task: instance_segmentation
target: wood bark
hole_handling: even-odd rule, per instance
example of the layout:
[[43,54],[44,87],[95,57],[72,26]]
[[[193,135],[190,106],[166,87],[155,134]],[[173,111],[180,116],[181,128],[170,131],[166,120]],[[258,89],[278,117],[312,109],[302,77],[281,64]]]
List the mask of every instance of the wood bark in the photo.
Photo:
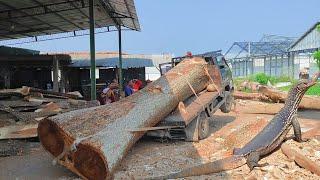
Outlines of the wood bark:
[[[278,103],[279,102],[284,103],[287,97],[288,93],[284,92],[274,89],[263,86],[258,90],[262,93],[262,94],[266,96],[271,100],[274,102]],[[305,95],[302,99],[300,105],[299,104],[299,109],[307,109],[316,110],[320,110],[320,97],[316,96],[311,96]]]
[[235,99],[251,100],[262,101],[270,102],[268,101],[270,101],[268,97],[260,93],[247,93],[239,91],[235,91],[234,94],[233,93]]
[[[126,98],[112,104],[69,112],[53,117],[47,118],[39,123],[38,132],[40,140],[45,149],[49,151],[53,156],[58,157],[58,162],[84,178],[93,179],[106,179],[111,178],[120,162],[135,143],[145,132],[137,132],[131,133],[126,130],[154,126],[175,109],[179,102],[184,100],[193,95],[193,90],[199,92],[206,88],[209,83],[209,79],[203,68],[207,67],[210,70],[206,62],[200,58],[191,58],[183,61],[159,79],[148,85],[143,89]],[[190,87],[191,83],[192,89]]]
[[284,144],[281,145],[281,149],[284,154],[291,160],[293,160],[300,166],[320,176],[320,165],[315,162],[312,161],[302,154],[301,153],[294,150],[288,145],[284,143]]

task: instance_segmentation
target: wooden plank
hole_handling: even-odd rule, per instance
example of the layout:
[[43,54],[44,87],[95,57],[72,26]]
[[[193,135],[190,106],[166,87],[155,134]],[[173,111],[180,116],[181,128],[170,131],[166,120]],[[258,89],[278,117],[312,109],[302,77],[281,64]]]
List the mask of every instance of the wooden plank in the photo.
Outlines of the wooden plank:
[[15,139],[28,138],[37,137],[37,130],[38,124],[30,124],[26,125],[16,125],[8,126],[0,128],[0,139]]

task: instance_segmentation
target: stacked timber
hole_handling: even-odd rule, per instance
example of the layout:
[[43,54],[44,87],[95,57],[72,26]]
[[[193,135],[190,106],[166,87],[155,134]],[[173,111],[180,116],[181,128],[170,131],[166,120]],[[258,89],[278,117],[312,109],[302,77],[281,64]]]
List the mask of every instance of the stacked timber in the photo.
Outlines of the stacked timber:
[[83,178],[92,179],[111,179],[116,169],[120,162],[139,138],[145,133],[141,132],[129,132],[130,129],[150,127],[155,125],[176,108],[178,104],[192,95],[205,89],[209,83],[209,78],[205,71],[207,64],[202,58],[193,58],[184,60],[166,74],[133,95],[112,104],[69,112],[56,116],[47,118],[41,121],[38,128],[38,132],[40,140],[45,149],[55,156],[57,161]]
[[[16,89],[6,89],[0,90],[0,140],[16,139],[37,137],[37,132],[38,122],[44,118],[67,112],[79,109],[97,106],[99,105],[99,101],[91,101],[79,100],[81,97],[80,93],[70,94],[47,91],[30,87],[23,87]],[[3,151],[3,147],[0,146],[0,151]]]

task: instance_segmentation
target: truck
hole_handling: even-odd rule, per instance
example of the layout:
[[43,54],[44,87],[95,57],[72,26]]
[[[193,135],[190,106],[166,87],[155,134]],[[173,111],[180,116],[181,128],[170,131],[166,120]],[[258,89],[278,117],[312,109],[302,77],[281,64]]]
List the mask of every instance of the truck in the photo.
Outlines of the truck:
[[[192,96],[177,106],[178,107],[162,120],[156,127],[152,127],[146,134],[147,136],[177,140],[194,141],[198,141],[204,139],[210,135],[210,127],[209,123],[213,118],[213,114],[219,109],[225,113],[229,113],[234,102],[233,93],[234,89],[231,69],[221,52],[221,50],[197,55],[193,55],[204,58],[208,65],[208,73],[213,81],[217,90],[217,91],[210,92],[206,90]],[[178,57],[172,58],[172,62],[160,64],[159,67],[161,75],[164,74],[183,60],[187,60],[189,56],[184,56],[182,57]],[[183,109],[183,113],[181,109]]]

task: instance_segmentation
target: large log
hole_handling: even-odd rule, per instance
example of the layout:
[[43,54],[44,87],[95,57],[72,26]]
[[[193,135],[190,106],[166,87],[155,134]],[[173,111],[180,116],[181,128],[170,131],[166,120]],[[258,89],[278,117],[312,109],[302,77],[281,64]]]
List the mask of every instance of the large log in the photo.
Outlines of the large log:
[[191,84],[195,92],[199,92],[206,88],[209,83],[209,79],[204,69],[208,65],[202,58],[191,58],[183,61],[160,78],[134,94],[110,105],[107,105],[74,111],[45,119],[39,123],[38,134],[41,142],[45,149],[55,156],[59,163],[65,166],[83,178],[94,179],[110,179],[119,163],[135,143],[145,132],[130,132],[125,130],[154,126],[173,110],[174,110],[180,101],[183,101],[192,95],[193,91],[190,87]]
[[233,94],[234,98],[236,99],[251,100],[261,101],[270,102],[270,99],[266,96],[260,93],[247,93],[239,91],[235,91]]
[[[279,102],[284,103],[287,97],[287,93],[285,92],[270,88],[269,88],[265,86],[261,86],[259,90],[262,94],[266,96],[271,100],[274,102],[278,103]],[[320,97],[318,96],[311,96],[305,95],[302,99],[300,105],[299,104],[299,109],[305,109],[320,110]]]

